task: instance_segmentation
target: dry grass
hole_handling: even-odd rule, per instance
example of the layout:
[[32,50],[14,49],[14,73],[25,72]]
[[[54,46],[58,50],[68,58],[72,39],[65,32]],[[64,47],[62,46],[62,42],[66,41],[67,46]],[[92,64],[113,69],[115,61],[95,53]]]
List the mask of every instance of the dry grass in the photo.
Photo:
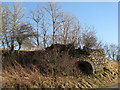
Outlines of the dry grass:
[[119,68],[118,64],[119,65],[117,62],[113,61],[109,61],[106,67],[112,72],[115,73],[113,72],[118,72],[118,66]]
[[42,76],[40,73],[37,72],[39,72],[38,69],[36,69],[33,65],[32,71],[31,69],[26,67],[24,68],[19,64],[16,62],[14,63],[14,67],[9,66],[9,67],[4,70],[2,76],[3,74],[3,87],[8,87],[6,88],[13,87],[14,87],[15,84],[19,84],[21,88],[22,87],[26,87],[25,86],[29,87],[34,85],[35,82],[39,80]]
[[39,68],[38,70],[35,66],[31,66],[34,68],[31,69],[27,67],[24,67],[24,68],[19,64],[16,62],[15,61],[14,67],[8,66],[10,67],[5,68],[5,70],[3,70],[2,78],[3,78],[2,86],[5,88],[13,88],[17,85],[19,85],[20,88],[59,88],[57,87],[62,88],[96,88],[105,87],[106,85],[116,81],[117,80],[117,76],[118,72],[111,73],[114,71],[110,71],[99,73],[94,74],[96,75],[88,76],[75,77],[73,76],[43,76],[43,75],[39,73]]

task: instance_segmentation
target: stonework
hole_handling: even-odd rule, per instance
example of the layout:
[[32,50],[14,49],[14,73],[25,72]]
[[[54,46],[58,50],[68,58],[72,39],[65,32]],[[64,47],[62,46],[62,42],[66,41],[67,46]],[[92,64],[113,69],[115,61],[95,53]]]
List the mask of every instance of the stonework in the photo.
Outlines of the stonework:
[[[53,45],[50,47],[46,49],[49,50],[47,49],[51,50],[56,49],[57,51],[57,53],[63,51],[64,52],[68,52],[69,53],[69,57],[71,58],[75,58],[73,59],[77,61],[75,62],[79,62],[77,63],[82,62],[84,64],[86,62],[88,62],[91,66],[93,70],[92,71],[93,74],[98,71],[103,70],[104,67],[106,63],[105,61],[105,57],[104,50],[100,49],[85,49],[87,50],[79,49],[75,49],[73,46],[69,45],[64,45],[56,44],[54,45]],[[83,67],[85,68],[88,66]]]
[[85,61],[90,63],[93,68],[93,73],[95,73],[97,71],[102,70],[105,64],[105,55],[104,55],[102,51],[102,53],[98,50],[93,50],[93,51],[88,54],[90,55],[83,56],[85,55],[80,55],[78,59],[80,61]]

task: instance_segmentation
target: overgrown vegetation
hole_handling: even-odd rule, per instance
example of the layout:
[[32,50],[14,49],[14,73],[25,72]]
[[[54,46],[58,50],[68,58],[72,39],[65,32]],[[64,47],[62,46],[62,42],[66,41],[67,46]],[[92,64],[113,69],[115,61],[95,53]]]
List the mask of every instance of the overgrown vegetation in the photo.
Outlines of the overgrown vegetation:
[[[66,75],[68,76],[61,76],[57,75],[53,77],[54,76],[46,76],[39,73],[39,69],[32,65],[32,68],[24,67],[23,67],[19,64],[16,62],[14,63],[14,67],[12,66],[10,66],[4,69],[2,76],[3,74],[2,80],[3,78],[2,84],[3,88],[34,88],[101,88],[114,82],[117,82],[118,78],[118,72],[116,68],[117,66],[115,62],[109,62],[108,67],[107,65],[107,70],[94,74],[96,75],[88,76],[84,75],[79,77],[72,76]],[[112,67],[110,66],[113,65]]]

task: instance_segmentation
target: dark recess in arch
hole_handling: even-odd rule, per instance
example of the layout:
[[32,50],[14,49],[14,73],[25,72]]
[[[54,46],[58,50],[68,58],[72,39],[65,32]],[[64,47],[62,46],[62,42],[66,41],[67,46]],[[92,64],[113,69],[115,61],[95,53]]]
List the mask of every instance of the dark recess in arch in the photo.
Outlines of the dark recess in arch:
[[78,61],[78,67],[80,70],[80,72],[81,70],[83,74],[89,75],[93,74],[93,68],[91,64],[89,62],[85,61]]

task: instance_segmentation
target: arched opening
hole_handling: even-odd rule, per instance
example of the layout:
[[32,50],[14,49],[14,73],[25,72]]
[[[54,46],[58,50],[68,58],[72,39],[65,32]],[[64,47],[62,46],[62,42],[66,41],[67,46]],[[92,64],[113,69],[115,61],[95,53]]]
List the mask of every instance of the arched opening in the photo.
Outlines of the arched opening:
[[80,70],[80,72],[81,70],[83,74],[87,74],[88,75],[93,74],[93,69],[92,65],[88,62],[84,61],[79,61],[78,63],[78,67]]

